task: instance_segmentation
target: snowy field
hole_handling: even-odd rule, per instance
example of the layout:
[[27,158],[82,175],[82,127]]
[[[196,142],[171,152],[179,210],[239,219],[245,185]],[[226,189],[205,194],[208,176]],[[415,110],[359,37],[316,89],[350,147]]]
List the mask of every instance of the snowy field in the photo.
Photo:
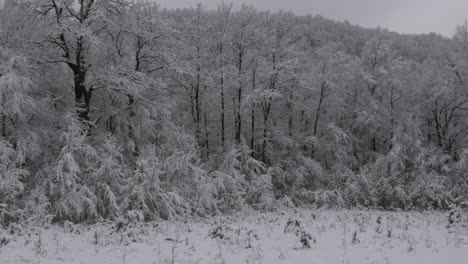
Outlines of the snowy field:
[[21,263],[59,263],[108,264],[131,263],[143,264],[162,263],[220,263],[263,263],[267,264],[282,263],[341,263],[374,264],[382,263],[409,264],[464,264],[468,263],[468,229],[463,216],[449,226],[449,213],[405,213],[362,211],[325,211],[301,210],[297,212],[269,213],[265,214],[253,213],[246,217],[218,217],[210,221],[160,222],[141,224],[119,224],[103,223],[91,226],[69,224],[62,227],[54,226],[47,228],[32,228],[28,229],[18,226],[0,235],[0,264]]

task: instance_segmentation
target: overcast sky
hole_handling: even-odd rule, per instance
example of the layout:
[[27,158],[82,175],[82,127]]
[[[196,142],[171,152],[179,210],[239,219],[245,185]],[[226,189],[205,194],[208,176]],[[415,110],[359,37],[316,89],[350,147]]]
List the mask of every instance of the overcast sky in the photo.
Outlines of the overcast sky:
[[[468,19],[468,0],[225,0],[226,3],[234,2],[238,6],[242,3],[250,4],[262,10],[289,10],[301,15],[308,14],[319,14],[325,17],[340,21],[348,20],[353,24],[357,24],[366,27],[375,27],[380,26],[401,33],[427,33],[434,32],[451,37],[455,31],[456,26]],[[164,8],[169,8],[188,7],[195,6],[199,1],[209,8],[215,8],[222,0],[153,0],[158,2]]]
[[[340,21],[347,20],[353,24],[357,24],[366,27],[375,27],[380,26],[401,33],[425,33],[434,32],[442,34],[446,36],[452,36],[455,30],[456,26],[468,19],[468,0],[239,0],[225,0],[226,3],[235,2],[237,6],[241,2],[251,4],[259,9],[278,10],[282,9],[292,11],[298,14],[319,14],[325,17]],[[215,7],[221,0],[158,0],[161,7],[166,8],[188,7],[193,6],[198,2],[200,2],[211,8]]]

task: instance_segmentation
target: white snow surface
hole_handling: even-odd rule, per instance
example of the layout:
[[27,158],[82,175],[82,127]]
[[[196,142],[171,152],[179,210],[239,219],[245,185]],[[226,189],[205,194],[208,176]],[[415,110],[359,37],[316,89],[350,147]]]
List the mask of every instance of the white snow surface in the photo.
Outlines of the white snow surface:
[[[243,216],[230,216],[216,217],[207,220],[165,221],[146,223],[125,223],[118,232],[116,223],[101,223],[93,225],[74,225],[70,223],[62,226],[36,227],[28,227],[16,226],[0,232],[0,243],[1,264],[36,263],[53,264],[57,263],[108,264],[130,263],[143,264],[190,263],[215,264],[263,263],[267,264],[284,263],[331,264],[380,264],[468,264],[468,228],[464,219],[449,226],[448,213],[434,212],[393,212],[342,210],[338,211],[301,209],[274,213],[250,213]],[[304,248],[299,238],[305,234],[310,235],[310,248]],[[287,227],[288,219],[292,223]]]

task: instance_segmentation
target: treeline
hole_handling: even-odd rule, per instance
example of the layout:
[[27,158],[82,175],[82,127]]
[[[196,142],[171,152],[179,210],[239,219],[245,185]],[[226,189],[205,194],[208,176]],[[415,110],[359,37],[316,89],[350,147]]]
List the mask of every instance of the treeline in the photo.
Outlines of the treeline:
[[380,29],[369,29],[310,16],[300,17],[286,12],[268,13],[246,6],[236,9],[223,4],[215,10],[206,10],[200,5],[191,9],[162,10],[151,1],[99,0],[7,0],[0,14],[0,221],[6,225],[13,221],[86,221],[130,215],[147,220],[229,213],[245,209],[274,210],[282,206],[364,207],[390,209],[444,209],[461,204],[468,198],[467,112],[468,108],[468,24],[460,25],[452,39],[436,35],[401,35]]

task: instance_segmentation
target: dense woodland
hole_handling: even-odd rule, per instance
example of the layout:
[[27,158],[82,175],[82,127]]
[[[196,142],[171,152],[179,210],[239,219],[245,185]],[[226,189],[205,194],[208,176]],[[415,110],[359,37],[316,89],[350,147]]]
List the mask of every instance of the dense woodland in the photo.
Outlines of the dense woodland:
[[460,25],[452,39],[437,35],[402,35],[382,29],[368,29],[315,16],[299,16],[286,12],[263,12],[247,6],[235,8],[225,4],[212,11],[200,5],[189,9],[163,10],[151,1],[99,0],[7,0],[0,12],[0,222],[7,225],[13,221],[61,221],[86,222],[132,215],[145,220],[203,217],[246,210],[273,210],[283,207],[306,206],[346,208],[371,208],[412,210],[447,209],[468,199],[468,23]]

